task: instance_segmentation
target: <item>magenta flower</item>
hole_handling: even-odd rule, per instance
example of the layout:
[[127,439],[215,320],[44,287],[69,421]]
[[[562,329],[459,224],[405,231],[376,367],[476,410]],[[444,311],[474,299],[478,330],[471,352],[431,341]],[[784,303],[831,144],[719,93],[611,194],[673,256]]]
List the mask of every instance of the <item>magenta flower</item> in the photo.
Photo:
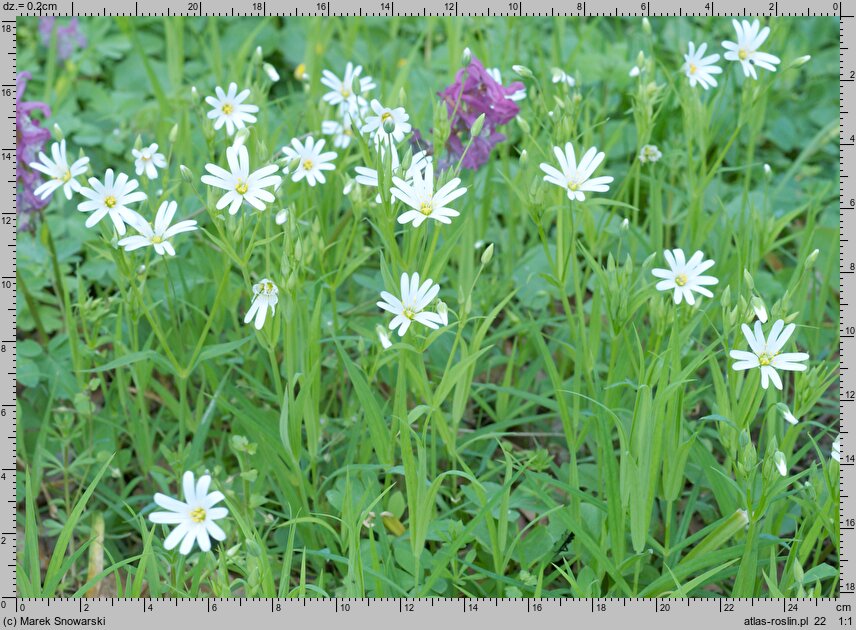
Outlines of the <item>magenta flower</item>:
[[[87,45],[87,40],[84,34],[81,32],[77,18],[73,17],[66,25],[56,25],[57,49],[57,56],[60,61],[66,60],[79,48],[85,48]],[[38,29],[41,41],[44,46],[49,47],[51,43],[51,39],[56,18],[53,16],[40,17]]]
[[41,175],[37,172],[29,169],[28,164],[37,160],[38,153],[43,149],[44,144],[50,137],[50,132],[41,126],[38,120],[31,116],[32,111],[40,111],[45,118],[51,115],[50,106],[41,102],[26,102],[22,100],[28,81],[31,77],[30,72],[19,72],[16,79],[16,118],[17,140],[16,150],[17,178],[21,186],[17,196],[17,209],[21,216],[19,229],[26,229],[30,226],[26,216],[41,210],[48,203],[49,199],[41,199],[33,193],[41,182]]
[[[524,87],[522,83],[516,82],[505,87],[491,77],[479,60],[473,57],[469,65],[457,71],[455,82],[438,95],[446,102],[451,124],[451,134],[447,146],[451,158],[458,159],[463,155],[462,167],[475,170],[488,161],[492,148],[506,137],[495,129],[510,122],[520,111],[516,103],[508,98]],[[486,115],[480,135],[475,139],[464,156],[464,150],[470,139],[470,129],[481,114]]]

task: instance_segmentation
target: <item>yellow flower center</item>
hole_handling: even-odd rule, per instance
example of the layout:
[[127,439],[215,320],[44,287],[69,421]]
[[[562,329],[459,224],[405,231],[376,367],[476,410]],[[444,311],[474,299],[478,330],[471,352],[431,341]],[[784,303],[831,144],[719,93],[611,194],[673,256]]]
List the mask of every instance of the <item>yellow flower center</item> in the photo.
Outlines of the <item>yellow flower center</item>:
[[576,192],[578,189],[579,191],[580,184],[579,184],[575,182],[569,182],[567,186],[569,190]]
[[227,103],[222,106],[222,110],[223,114],[228,116],[229,115],[233,113],[234,109],[233,105],[228,103]]
[[239,180],[235,188],[236,192],[237,192],[241,195],[245,195],[247,193],[248,189],[248,184],[244,182],[241,180]]
[[68,170],[61,176],[56,177],[53,179],[65,182],[71,181],[70,180],[72,176],[70,170]]
[[299,80],[302,80],[304,75],[306,72],[306,67],[304,63],[300,63],[294,70],[294,77]]
[[413,320],[416,314],[413,310],[409,308],[405,308],[402,313],[407,319],[412,320]]
[[308,159],[303,162],[303,166],[304,170],[309,171],[313,169],[313,161]]
[[381,117],[381,121],[382,123],[392,118],[392,116],[390,112],[386,111],[382,113]]
[[698,69],[696,65],[692,63],[690,63],[689,66],[689,72],[690,74],[694,74],[696,73]]
[[344,87],[340,90],[342,97],[348,99],[351,95],[351,91]]
[[740,49],[738,53],[738,58],[741,60],[746,60],[748,56],[748,51],[744,49]]
[[193,509],[190,513],[191,520],[195,523],[203,523],[206,517],[206,510],[200,507],[196,507],[198,508]]
[[156,235],[151,238],[151,243],[155,244],[159,244],[163,242],[165,240],[160,236]]
[[116,206],[117,202],[116,198],[112,195],[110,195],[105,198],[104,202],[107,207],[111,209]]
[[265,282],[263,286],[263,289],[266,294],[270,294],[274,291],[274,287],[273,283],[269,282]]
[[771,363],[775,355],[769,354],[765,352],[758,355],[759,364],[762,366],[769,366]]
[[675,279],[675,283],[679,286],[684,286],[686,285],[688,281],[688,277],[684,274],[679,274]]
[[151,156],[147,153],[142,153],[140,157],[140,159],[144,161],[148,161],[151,160]]
[[428,216],[432,214],[433,210],[432,201],[424,202],[420,203],[419,211],[424,215]]

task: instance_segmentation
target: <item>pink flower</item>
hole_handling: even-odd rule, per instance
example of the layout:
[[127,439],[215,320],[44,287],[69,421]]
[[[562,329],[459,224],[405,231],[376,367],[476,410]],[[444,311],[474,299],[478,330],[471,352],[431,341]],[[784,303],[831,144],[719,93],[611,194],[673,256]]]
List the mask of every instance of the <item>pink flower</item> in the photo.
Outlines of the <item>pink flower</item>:
[[31,77],[30,72],[19,72],[16,79],[16,118],[17,140],[16,148],[17,178],[21,185],[17,199],[17,208],[20,215],[20,229],[28,229],[29,223],[25,216],[39,211],[48,203],[49,199],[41,199],[33,193],[42,180],[39,173],[28,168],[28,164],[37,160],[38,153],[43,149],[44,144],[50,137],[50,132],[41,126],[38,120],[31,116],[32,112],[39,111],[47,118],[52,114],[50,108],[46,103],[36,102],[26,102],[22,100],[28,81]]

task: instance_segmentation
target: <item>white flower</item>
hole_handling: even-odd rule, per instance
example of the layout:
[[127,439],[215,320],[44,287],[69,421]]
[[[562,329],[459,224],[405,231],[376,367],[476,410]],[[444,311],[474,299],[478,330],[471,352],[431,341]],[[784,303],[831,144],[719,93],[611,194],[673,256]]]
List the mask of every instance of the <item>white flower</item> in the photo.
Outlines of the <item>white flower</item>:
[[402,273],[400,282],[401,294],[401,300],[386,291],[381,292],[382,301],[377,302],[378,307],[396,315],[388,326],[392,330],[398,328],[398,335],[403,337],[412,322],[416,321],[432,329],[437,329],[441,323],[441,317],[437,313],[429,312],[424,310],[439,293],[440,287],[429,278],[420,285],[419,273],[415,273],[410,276],[406,273]]
[[317,182],[322,184],[327,181],[322,171],[335,169],[335,165],[330,162],[338,156],[332,151],[321,153],[326,141],[322,139],[316,142],[310,135],[303,144],[296,138],[291,140],[291,146],[283,146],[282,151],[290,161],[298,160],[298,163],[292,174],[292,181],[297,182],[305,178],[308,184],[313,188]]
[[831,456],[835,461],[840,462],[840,435],[836,437],[835,441],[833,441],[832,446]]
[[237,83],[231,82],[227,94],[219,85],[215,89],[216,97],[208,96],[205,100],[213,109],[208,112],[208,119],[216,119],[214,125],[215,130],[220,130],[225,123],[228,135],[232,136],[235,130],[244,128],[246,123],[254,123],[257,119],[253,114],[259,111],[258,106],[243,103],[250,94],[250,90],[246,89],[238,93]]
[[718,279],[712,276],[703,276],[702,273],[714,265],[715,261],[711,260],[703,261],[704,256],[701,251],[696,251],[690,259],[686,260],[683,250],[678,249],[664,251],[664,256],[670,269],[654,268],[651,273],[662,280],[656,284],[656,289],[660,291],[673,291],[673,297],[675,304],[680,304],[684,298],[692,306],[695,302],[693,291],[710,298],[714,295],[704,286],[718,284]]
[[691,40],[688,44],[688,53],[684,55],[685,62],[681,69],[688,78],[692,88],[698,83],[706,90],[710,87],[718,85],[713,75],[722,73],[722,68],[713,64],[719,60],[720,54],[713,54],[705,57],[704,54],[708,44],[702,43],[697,50],[694,44]]
[[283,225],[287,222],[288,218],[288,209],[283,209],[276,213],[275,220],[276,225]]
[[255,318],[254,325],[257,330],[261,330],[264,325],[267,315],[269,309],[272,315],[275,311],[275,307],[278,302],[278,288],[271,280],[264,278],[252,287],[254,297],[251,305],[244,319],[245,325]]
[[157,153],[158,144],[152,144],[148,147],[140,150],[132,149],[132,154],[135,159],[136,174],[141,176],[144,172],[149,179],[157,179],[157,168],[165,168],[167,164],[165,157],[162,153]]
[[776,64],[780,63],[780,59],[773,55],[761,52],[758,49],[767,38],[770,32],[770,27],[760,28],[760,22],[756,19],[751,23],[747,20],[740,21],[732,20],[737,36],[737,42],[725,41],[721,44],[727,51],[724,55],[724,59],[740,62],[744,75],[757,79],[755,65],[775,73]]
[[[361,95],[376,87],[372,78],[368,76],[361,78],[362,66],[355,66],[349,61],[346,66],[344,77],[341,79],[329,70],[323,70],[321,83],[330,89],[321,99],[333,106],[338,106],[341,113],[349,112],[350,114],[355,115],[366,106],[366,99]],[[355,90],[354,83],[355,79],[358,83],[358,94]]]
[[278,187],[281,182],[281,177],[273,174],[280,168],[274,164],[268,165],[250,174],[249,156],[246,146],[239,145],[226,148],[226,155],[230,172],[215,164],[206,164],[205,168],[209,174],[201,176],[201,181],[207,185],[228,191],[217,201],[216,208],[221,210],[228,205],[230,214],[236,214],[244,201],[260,211],[265,209],[265,203],[273,203],[275,196],[264,188]]
[[605,154],[593,147],[588,150],[577,165],[574,150],[572,143],[567,142],[564,151],[559,147],[552,147],[562,170],[557,169],[548,163],[541,163],[540,168],[545,173],[544,181],[551,183],[566,189],[568,198],[572,200],[585,201],[585,192],[608,192],[608,184],[614,180],[612,176],[604,176],[590,179],[593,173],[605,158]]
[[333,136],[333,146],[336,148],[347,148],[354,139],[354,134],[350,122],[350,117],[345,115],[345,121],[328,120],[322,122],[321,130],[324,135]]
[[52,160],[43,152],[39,152],[39,162],[30,163],[29,167],[46,175],[50,178],[35,189],[34,194],[42,199],[46,199],[54,193],[58,188],[62,187],[66,198],[70,200],[73,192],[81,190],[81,184],[74,178],[86,172],[89,161],[89,157],[82,157],[69,166],[66,151],[66,142],[63,138],[59,143],[53,143],[51,147]]
[[78,204],[78,210],[82,212],[92,212],[85,222],[86,228],[91,228],[108,214],[120,236],[126,233],[125,223],[133,221],[135,213],[126,205],[147,199],[147,195],[140,191],[135,191],[139,183],[135,180],[130,180],[126,174],[120,173],[115,179],[111,168],[106,170],[103,184],[95,177],[89,179],[90,188],[82,187],[78,192],[89,200]]
[[389,337],[387,330],[382,327],[384,326],[378,325],[376,328],[376,332],[378,336],[381,345],[383,349],[387,349],[391,347],[392,343]]
[[[428,165],[433,163],[433,157],[429,155],[423,150],[412,155],[410,166],[404,175],[404,181],[409,184],[412,184],[414,173],[417,172],[422,173]],[[371,187],[378,187],[378,172],[374,169],[366,167],[355,167],[356,175],[355,179],[356,183]],[[400,168],[400,160],[395,146],[391,146],[391,169],[394,174]],[[376,198],[377,203],[381,203],[381,197],[379,193]]]
[[[504,96],[507,99],[513,101],[519,101],[525,99],[527,95],[526,89],[524,88],[518,90],[512,94]],[[497,68],[489,68],[485,70],[496,82],[502,85],[502,79],[500,70]]]
[[641,163],[654,163],[660,160],[663,155],[656,145],[652,145],[644,145],[641,149],[638,158]]
[[773,459],[775,465],[780,475],[783,477],[787,476],[788,468],[786,459],[784,454],[780,451],[776,451],[774,454]]
[[398,217],[398,223],[403,224],[410,223],[417,228],[426,220],[430,218],[445,224],[451,224],[451,218],[459,216],[459,212],[446,205],[468,192],[466,187],[458,188],[461,181],[459,177],[451,180],[435,192],[433,176],[433,164],[427,163],[423,174],[419,169],[411,168],[409,172],[412,176],[412,184],[396,176],[392,178],[393,187],[390,191],[393,197],[401,201],[411,208]]
[[637,65],[634,65],[628,73],[630,77],[635,77],[633,78],[640,76],[640,75],[644,69]]
[[373,99],[370,104],[373,114],[368,115],[361,130],[362,133],[371,133],[379,141],[384,141],[390,136],[394,142],[401,142],[412,127],[408,122],[409,116],[403,107],[394,108],[384,107],[377,99]]
[[781,353],[780,351],[792,334],[796,327],[793,323],[786,326],[783,320],[777,320],[772,326],[769,337],[765,338],[760,320],[755,322],[754,331],[746,324],[742,324],[742,330],[752,352],[731,350],[730,356],[738,361],[732,366],[734,370],[742,370],[760,368],[762,388],[767,389],[771,380],[778,390],[782,390],[782,382],[776,370],[805,371],[808,367],[801,363],[809,358],[808,353]]
[[571,87],[575,86],[575,81],[574,77],[568,74],[561,69],[557,68],[552,68],[552,82],[555,84],[560,83],[564,83]]
[[192,549],[197,541],[201,551],[206,552],[212,548],[210,538],[220,541],[226,539],[226,534],[214,521],[224,518],[228,515],[228,508],[214,506],[225,499],[224,495],[218,491],[208,493],[212,477],[203,474],[195,484],[193,472],[188,471],[183,474],[183,484],[184,502],[159,493],[154,494],[155,504],[168,511],[151,513],[148,517],[152,523],[176,525],[164,541],[164,549],[171,550],[181,542],[179,552],[186,556]]
[[153,246],[157,254],[162,256],[166,253],[174,257],[175,251],[169,239],[178,234],[185,232],[197,230],[197,222],[193,220],[180,221],[174,225],[170,225],[177,209],[177,201],[164,201],[160,206],[156,214],[154,227],[136,212],[133,221],[128,222],[141,234],[127,237],[118,241],[118,245],[128,251],[132,251],[149,245]]

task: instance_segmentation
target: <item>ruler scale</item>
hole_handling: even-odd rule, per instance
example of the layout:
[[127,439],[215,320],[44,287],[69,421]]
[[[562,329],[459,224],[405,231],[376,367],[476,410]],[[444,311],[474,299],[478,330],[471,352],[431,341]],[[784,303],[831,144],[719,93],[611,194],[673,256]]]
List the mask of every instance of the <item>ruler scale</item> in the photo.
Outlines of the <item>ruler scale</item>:
[[856,603],[856,570],[849,567],[848,551],[856,546],[856,497],[848,496],[856,474],[856,459],[849,452],[849,413],[856,413],[856,379],[848,375],[847,357],[856,355],[856,302],[849,302],[856,287],[856,176],[850,168],[856,161],[856,119],[851,118],[851,108],[856,108],[856,52],[847,43],[856,41],[856,0],[756,1],[752,7],[736,0],[694,0],[689,6],[677,0],[614,0],[610,3],[570,2],[558,7],[553,0],[410,0],[355,2],[340,0],[295,0],[256,2],[249,0],[179,0],[150,0],[107,4],[102,0],[49,1],[0,2],[0,41],[5,49],[0,94],[14,113],[16,61],[16,16],[26,16],[341,16],[370,17],[395,16],[522,16],[560,17],[757,16],[830,17],[840,24],[840,322],[841,536],[840,597],[816,599],[692,599],[455,599],[447,598],[387,599],[226,599],[18,598],[16,587],[16,439],[17,419],[16,394],[16,116],[7,116],[0,153],[0,165],[10,205],[3,207],[0,252],[3,273],[0,284],[5,305],[0,321],[0,412],[8,442],[0,448],[0,616],[5,627],[36,625],[46,618],[50,626],[96,625],[124,629],[202,625],[208,629],[233,628],[249,620],[253,625],[338,624],[354,629],[405,623],[410,628],[435,628],[439,625],[490,624],[506,627],[526,623],[622,625],[640,624],[671,628],[732,628],[750,626],[853,627]]

